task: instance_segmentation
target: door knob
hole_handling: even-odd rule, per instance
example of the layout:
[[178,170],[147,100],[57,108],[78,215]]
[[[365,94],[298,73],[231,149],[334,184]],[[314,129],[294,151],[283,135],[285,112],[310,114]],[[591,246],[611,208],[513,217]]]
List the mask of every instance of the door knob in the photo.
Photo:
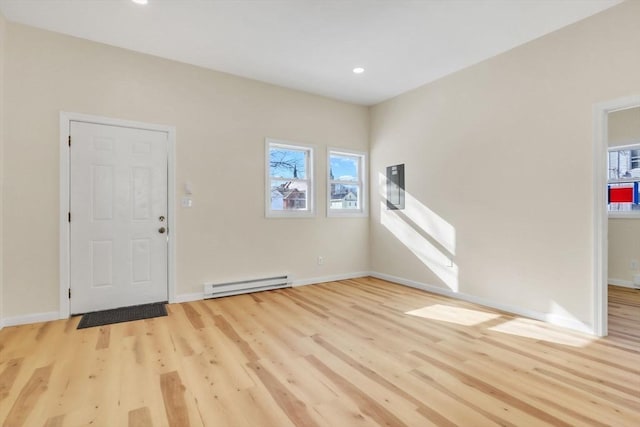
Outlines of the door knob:
[[160,227],[158,231],[158,232],[162,234],[166,232],[166,228],[164,227]]

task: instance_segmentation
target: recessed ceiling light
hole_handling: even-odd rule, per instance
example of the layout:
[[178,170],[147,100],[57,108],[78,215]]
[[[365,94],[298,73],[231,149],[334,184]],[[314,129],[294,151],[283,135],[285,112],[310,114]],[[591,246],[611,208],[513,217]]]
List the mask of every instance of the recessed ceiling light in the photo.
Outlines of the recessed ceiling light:
[[365,69],[361,67],[357,67],[353,69],[353,73],[358,74],[362,74],[365,70]]
[[144,5],[148,4],[148,0],[132,0],[132,2],[133,2],[140,5]]

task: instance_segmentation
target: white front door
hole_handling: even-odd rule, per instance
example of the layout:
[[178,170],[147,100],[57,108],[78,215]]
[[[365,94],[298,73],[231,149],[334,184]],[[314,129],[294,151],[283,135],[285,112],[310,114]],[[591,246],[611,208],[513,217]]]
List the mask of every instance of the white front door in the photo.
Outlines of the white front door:
[[70,265],[71,313],[74,314],[168,300],[167,265],[168,243],[167,190],[168,132],[72,121],[70,125],[71,144],[70,151]]

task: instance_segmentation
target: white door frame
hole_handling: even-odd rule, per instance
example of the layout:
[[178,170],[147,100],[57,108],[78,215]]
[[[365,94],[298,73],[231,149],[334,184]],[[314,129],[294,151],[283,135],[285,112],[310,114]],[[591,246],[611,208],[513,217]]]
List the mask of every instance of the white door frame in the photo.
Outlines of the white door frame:
[[175,218],[175,127],[110,118],[70,112],[60,112],[60,215],[59,222],[60,238],[59,245],[60,253],[59,260],[60,264],[59,285],[59,319],[67,319],[70,314],[70,300],[68,296],[70,287],[70,228],[68,220],[70,201],[70,164],[68,144],[70,129],[70,122],[75,121],[97,124],[166,132],[168,136],[168,178],[167,197],[168,228],[169,232],[167,261],[168,299],[170,303],[175,302],[175,279],[176,275],[175,260],[176,227]]
[[607,162],[608,140],[608,114],[615,111],[623,110],[640,106],[640,96],[629,96],[600,103],[594,105],[593,112],[594,136],[594,161],[593,165],[594,183],[593,214],[594,238],[593,243],[594,255],[593,262],[594,266],[593,277],[593,334],[599,336],[606,336],[608,332],[608,225],[607,202]]

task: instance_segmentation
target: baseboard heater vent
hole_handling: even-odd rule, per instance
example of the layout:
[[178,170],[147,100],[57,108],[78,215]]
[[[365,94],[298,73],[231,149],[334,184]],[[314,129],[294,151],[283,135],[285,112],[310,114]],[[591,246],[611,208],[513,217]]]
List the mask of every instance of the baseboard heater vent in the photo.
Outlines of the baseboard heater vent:
[[291,287],[291,283],[288,275],[284,275],[280,276],[222,283],[204,283],[204,293],[205,298],[214,298],[240,294]]

